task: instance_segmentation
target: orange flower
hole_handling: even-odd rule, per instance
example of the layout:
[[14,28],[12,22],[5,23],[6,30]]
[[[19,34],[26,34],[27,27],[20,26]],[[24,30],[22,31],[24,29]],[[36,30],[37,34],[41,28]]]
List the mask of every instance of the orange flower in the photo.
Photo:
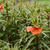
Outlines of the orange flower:
[[32,27],[30,26],[29,26],[26,28],[27,32],[31,32]]
[[3,8],[3,2],[0,6],[0,12]]
[[42,29],[41,27],[34,27],[28,26],[27,28],[27,32],[31,32],[35,35],[41,34],[39,33],[43,30]]
[[42,30],[42,28],[40,27],[32,27],[31,32],[35,35],[41,34],[40,33]]

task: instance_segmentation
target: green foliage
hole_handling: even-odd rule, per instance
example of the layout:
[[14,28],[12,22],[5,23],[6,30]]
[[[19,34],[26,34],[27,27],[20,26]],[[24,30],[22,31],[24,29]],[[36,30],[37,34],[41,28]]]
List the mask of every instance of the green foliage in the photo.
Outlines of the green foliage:
[[1,12],[0,10],[0,49],[5,50],[27,50],[31,49],[32,50],[36,50],[35,45],[35,39],[36,39],[35,35],[34,35],[31,33],[27,33],[26,28],[28,26],[38,26],[42,27],[43,30],[42,31],[38,36],[39,44],[40,48],[39,46],[39,49],[42,50],[43,45],[44,45],[44,49],[47,50],[49,50],[50,49],[48,44],[50,43],[49,39],[50,41],[50,36],[49,38],[50,34],[50,27],[48,27],[48,22],[50,22],[48,19],[48,14],[50,11],[50,7],[48,5],[44,6],[39,4],[36,2],[33,3],[33,2],[28,3],[30,2],[27,3],[23,2],[21,6],[21,2],[16,4],[17,3],[13,4],[15,3],[13,2],[8,1],[4,3],[4,8]]

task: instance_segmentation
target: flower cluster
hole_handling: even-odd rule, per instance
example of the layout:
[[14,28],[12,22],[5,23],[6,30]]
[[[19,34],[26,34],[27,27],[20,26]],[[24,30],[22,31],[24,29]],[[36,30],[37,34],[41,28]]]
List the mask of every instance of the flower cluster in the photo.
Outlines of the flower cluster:
[[31,32],[35,35],[41,34],[39,33],[43,30],[42,29],[41,27],[33,27],[29,26],[26,28],[27,32]]

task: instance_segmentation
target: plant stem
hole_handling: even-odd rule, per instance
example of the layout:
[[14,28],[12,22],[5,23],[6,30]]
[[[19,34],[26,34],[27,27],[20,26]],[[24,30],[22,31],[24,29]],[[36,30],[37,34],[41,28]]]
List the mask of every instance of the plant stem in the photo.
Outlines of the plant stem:
[[38,36],[36,36],[36,50],[39,50],[38,43]]
[[[48,14],[48,28],[50,28],[50,21],[49,23],[50,18],[50,14]],[[49,39],[48,38],[48,40],[49,40]]]
[[[10,18],[8,14],[7,2],[6,3],[6,14],[8,19],[8,23]],[[9,32],[7,30],[8,36],[8,41],[10,44],[10,39]]]
[[44,45],[42,43],[42,50],[44,50]]
[[[6,15],[8,19],[8,23],[10,19],[10,16],[8,14],[8,9],[7,0],[6,1]],[[8,41],[10,44],[11,39],[10,38],[9,32],[10,31],[6,30],[8,34],[7,33],[8,37]],[[8,46],[11,48],[11,45]],[[8,24],[8,26],[9,26],[9,25]]]
[[[48,22],[48,28],[49,26],[50,28],[50,23]],[[49,22],[50,18],[48,16],[48,20]]]

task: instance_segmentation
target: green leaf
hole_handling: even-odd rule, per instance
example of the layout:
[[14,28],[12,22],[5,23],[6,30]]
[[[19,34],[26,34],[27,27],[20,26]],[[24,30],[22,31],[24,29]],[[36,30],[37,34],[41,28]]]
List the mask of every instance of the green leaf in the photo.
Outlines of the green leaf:
[[33,39],[34,41],[35,37],[34,37],[30,38],[30,39],[27,43],[23,49],[24,50],[26,50],[29,46]]
[[47,47],[48,50],[50,50],[50,49],[42,40],[41,43],[46,47]]

